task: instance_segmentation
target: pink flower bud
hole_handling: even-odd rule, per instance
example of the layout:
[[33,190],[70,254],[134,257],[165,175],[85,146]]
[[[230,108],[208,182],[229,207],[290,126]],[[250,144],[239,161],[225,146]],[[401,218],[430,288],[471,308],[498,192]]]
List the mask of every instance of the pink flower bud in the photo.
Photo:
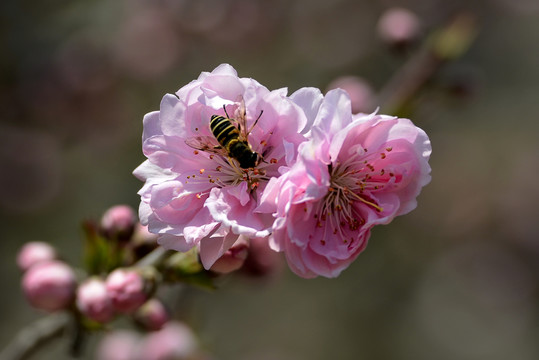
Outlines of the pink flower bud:
[[17,264],[19,268],[23,271],[27,270],[32,266],[38,263],[46,261],[50,261],[55,259],[57,255],[55,250],[52,246],[47,243],[43,242],[39,242],[29,242],[24,245],[19,252],[17,256]]
[[129,360],[140,359],[137,354],[137,347],[140,342],[140,338],[138,334],[132,331],[124,330],[119,330],[107,334],[100,342],[97,349],[97,359],[102,360]]
[[103,214],[101,221],[101,227],[105,234],[109,236],[116,236],[123,239],[128,238],[132,235],[137,218],[135,211],[130,206],[124,205],[118,205],[110,208]]
[[372,112],[373,110],[374,91],[367,81],[358,76],[342,76],[332,81],[328,86],[328,90],[340,88],[346,91],[349,95],[352,107],[352,113],[367,112]]
[[241,271],[248,275],[261,277],[274,275],[280,273],[283,268],[283,256],[270,248],[267,239],[255,238],[250,241],[249,253],[246,262]]
[[417,16],[409,10],[402,8],[391,8],[384,13],[380,18],[377,26],[379,35],[381,38],[391,44],[400,44],[412,42],[418,36],[420,28],[420,22]]
[[135,320],[145,328],[154,331],[159,330],[168,322],[170,318],[168,313],[165,307],[161,301],[155,298],[152,298],[145,303],[135,312],[134,316]]
[[88,279],[80,285],[77,291],[77,296],[76,303],[79,310],[82,314],[95,321],[105,323],[111,320],[114,316],[114,309],[111,298],[108,294],[105,283],[104,281],[97,277],[93,277]]
[[131,243],[132,247],[137,259],[139,259],[146,255],[153,250],[158,246],[157,239],[157,235],[149,232],[148,227],[139,223],[136,223],[133,235],[131,239]]
[[135,270],[120,268],[110,273],[106,280],[106,287],[115,309],[120,312],[128,313],[132,312],[142,305],[147,300],[146,284],[144,279],[140,273]]
[[241,268],[245,261],[247,257],[249,248],[249,242],[244,236],[240,236],[233,246],[229,249],[211,266],[210,270],[222,274],[226,274],[232,272]]
[[24,275],[22,281],[22,288],[24,293],[30,304],[36,308],[52,312],[58,310],[65,308],[70,304],[74,297],[76,282],[75,275],[72,269],[64,263],[59,261],[49,261],[36,264],[29,269]]
[[164,328],[156,332],[149,333],[141,345],[140,354],[140,358],[146,360],[184,359],[193,356],[197,350],[198,346],[196,338],[189,327],[179,322],[174,321],[167,323]]

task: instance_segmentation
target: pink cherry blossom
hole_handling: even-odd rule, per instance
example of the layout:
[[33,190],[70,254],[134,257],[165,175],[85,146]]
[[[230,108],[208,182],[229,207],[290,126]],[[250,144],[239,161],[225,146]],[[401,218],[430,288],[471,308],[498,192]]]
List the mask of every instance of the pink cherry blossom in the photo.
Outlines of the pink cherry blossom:
[[[163,247],[185,252],[195,246],[199,247],[202,264],[207,269],[231,247],[241,235],[251,238],[262,238],[268,236],[273,222],[272,214],[255,212],[261,195],[269,179],[280,175],[279,168],[291,166],[296,158],[298,145],[307,139],[302,133],[314,119],[309,113],[311,105],[306,105],[304,99],[317,97],[306,91],[287,98],[285,88],[271,91],[253,79],[238,77],[236,72],[230,65],[222,64],[210,73],[204,72],[195,80],[178,90],[175,95],[166,95],[161,102],[160,110],[147,114],[144,119],[143,142],[143,152],[148,159],[135,170],[134,175],[146,182],[140,191],[141,201],[139,212],[141,223],[148,226],[149,231],[158,235],[158,241]],[[245,117],[246,128],[251,130],[247,139],[253,151],[257,153],[264,159],[251,168],[241,168],[238,161],[222,153],[215,153],[217,144],[209,126],[210,119],[214,114],[237,120]],[[214,143],[205,147],[192,144]]]
[[373,225],[389,223],[395,216],[407,213],[416,207],[416,199],[422,187],[430,181],[430,168],[428,162],[431,151],[430,142],[424,131],[414,126],[410,120],[381,115],[351,115],[349,96],[341,89],[328,92],[320,106],[310,134],[310,140],[300,145],[298,161],[280,177],[271,179],[265,190],[258,211],[273,211],[275,218],[269,244],[275,251],[284,251],[288,264],[295,273],[306,278],[318,276],[336,277],[365,249]]

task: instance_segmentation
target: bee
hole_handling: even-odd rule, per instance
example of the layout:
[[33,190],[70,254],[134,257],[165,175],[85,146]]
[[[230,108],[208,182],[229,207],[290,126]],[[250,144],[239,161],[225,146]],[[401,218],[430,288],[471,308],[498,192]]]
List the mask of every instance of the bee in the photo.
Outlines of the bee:
[[248,136],[262,115],[263,111],[261,111],[258,117],[250,128],[247,130],[246,121],[246,113],[245,106],[242,99],[240,107],[238,119],[232,119],[227,112],[225,106],[223,106],[226,116],[216,115],[211,115],[209,126],[213,136],[197,136],[189,138],[185,141],[187,145],[195,149],[212,153],[234,159],[239,163],[240,168],[244,169],[248,169],[256,167],[262,159],[261,155],[254,151],[248,141]]

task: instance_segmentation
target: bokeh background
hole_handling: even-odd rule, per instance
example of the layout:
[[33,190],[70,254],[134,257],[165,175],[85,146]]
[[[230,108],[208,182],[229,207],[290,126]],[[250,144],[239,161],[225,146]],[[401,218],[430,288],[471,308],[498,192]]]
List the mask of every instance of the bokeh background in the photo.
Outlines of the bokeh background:
[[[289,87],[289,93],[307,85],[325,89],[339,76],[360,76],[378,93],[419,48],[417,43],[404,52],[393,51],[380,37],[376,24],[386,10],[397,5],[413,11],[421,22],[419,42],[463,10],[475,17],[478,33],[468,52],[438,70],[416,96],[408,115],[432,137],[432,181],[420,195],[418,209],[388,226],[376,228],[366,251],[337,279],[302,280],[285,268],[269,281],[260,282],[233,275],[220,283],[219,291],[190,290],[173,305],[177,316],[192,325],[206,350],[217,359],[307,359],[522,360],[539,359],[539,185],[539,3],[535,0],[410,0],[404,1],[374,0],[170,0],[62,1],[3,0],[0,4],[0,276],[0,347],[4,347],[18,330],[44,315],[28,306],[21,293],[14,255],[24,242],[36,240],[51,242],[72,265],[81,264],[81,220],[99,217],[110,206],[121,203],[137,207],[140,184],[130,173],[144,159],[141,150],[142,116],[158,108],[162,95],[172,92],[221,63],[231,63],[242,77],[252,77],[271,89]],[[36,359],[68,359],[63,341],[36,355]],[[84,359],[92,359],[97,337],[89,342]]]

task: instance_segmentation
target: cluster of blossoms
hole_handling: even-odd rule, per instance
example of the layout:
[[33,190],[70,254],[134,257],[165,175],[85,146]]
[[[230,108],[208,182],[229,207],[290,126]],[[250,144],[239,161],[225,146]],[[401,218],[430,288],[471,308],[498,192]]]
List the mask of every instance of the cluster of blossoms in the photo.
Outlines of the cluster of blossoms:
[[[49,244],[42,242],[29,242],[24,245],[18,255],[17,262],[20,269],[24,272],[22,280],[23,293],[33,307],[50,312],[69,309],[78,312],[90,321],[103,324],[111,321],[119,314],[129,314],[140,324],[150,330],[157,330],[167,322],[169,317],[167,312],[159,300],[151,297],[154,285],[154,279],[141,269],[126,267],[118,267],[109,273],[104,275],[96,274],[81,280],[82,272],[76,271],[66,263],[58,259],[57,251]],[[141,243],[155,243],[155,235],[149,233],[145,227],[136,222],[136,214],[129,206],[119,205],[108,210],[102,218],[99,238],[116,245],[131,239],[136,240],[130,243],[140,247]]]
[[96,359],[101,360],[156,360],[179,359],[201,360],[208,359],[207,355],[203,353],[195,335],[190,328],[183,323],[178,321],[170,321],[160,329],[144,335],[134,331],[128,330],[118,330],[108,333],[99,344],[97,348]]
[[140,261],[154,255],[158,247],[156,240],[157,236],[149,232],[146,227],[138,222],[135,211],[127,205],[118,205],[110,208],[103,215],[99,224],[86,224],[86,269],[76,270],[60,259],[55,249],[46,242],[27,242],[18,253],[17,264],[23,272],[22,285],[23,293],[33,307],[49,312],[68,310],[76,313],[93,328],[109,323],[122,314],[130,317],[145,330],[157,331],[170,321],[169,313],[161,301],[154,295],[161,284],[166,283],[186,282],[212,287],[212,281],[215,277],[241,269],[245,274],[258,277],[273,274],[278,267],[276,255],[264,242],[254,240],[249,242],[242,237],[215,262],[210,270],[205,270],[198,261],[197,253],[177,257],[165,253],[156,264],[141,264]]
[[[408,213],[416,207],[416,197],[430,180],[429,158],[431,151],[430,142],[425,132],[406,119],[376,114],[352,114],[349,95],[341,89],[330,90],[325,96],[316,88],[302,88],[288,96],[286,89],[270,90],[251,78],[239,78],[231,66],[222,64],[210,73],[205,72],[172,95],[165,95],[159,110],[148,114],[144,117],[143,152],[147,158],[133,173],[145,183],[141,190],[140,220],[165,248],[184,252],[197,248],[203,267],[209,269],[239,243],[265,241],[272,250],[284,253],[290,267],[297,275],[307,278],[318,276],[335,277],[351,263],[366,246],[372,227],[378,224],[387,224],[396,216]],[[193,143],[214,137],[208,123],[213,115],[233,118],[230,123],[239,128],[239,118],[245,118],[243,126],[250,130],[246,141],[261,159],[252,167],[243,168],[232,153],[219,154],[212,150],[220,146],[211,145],[195,147]]]

